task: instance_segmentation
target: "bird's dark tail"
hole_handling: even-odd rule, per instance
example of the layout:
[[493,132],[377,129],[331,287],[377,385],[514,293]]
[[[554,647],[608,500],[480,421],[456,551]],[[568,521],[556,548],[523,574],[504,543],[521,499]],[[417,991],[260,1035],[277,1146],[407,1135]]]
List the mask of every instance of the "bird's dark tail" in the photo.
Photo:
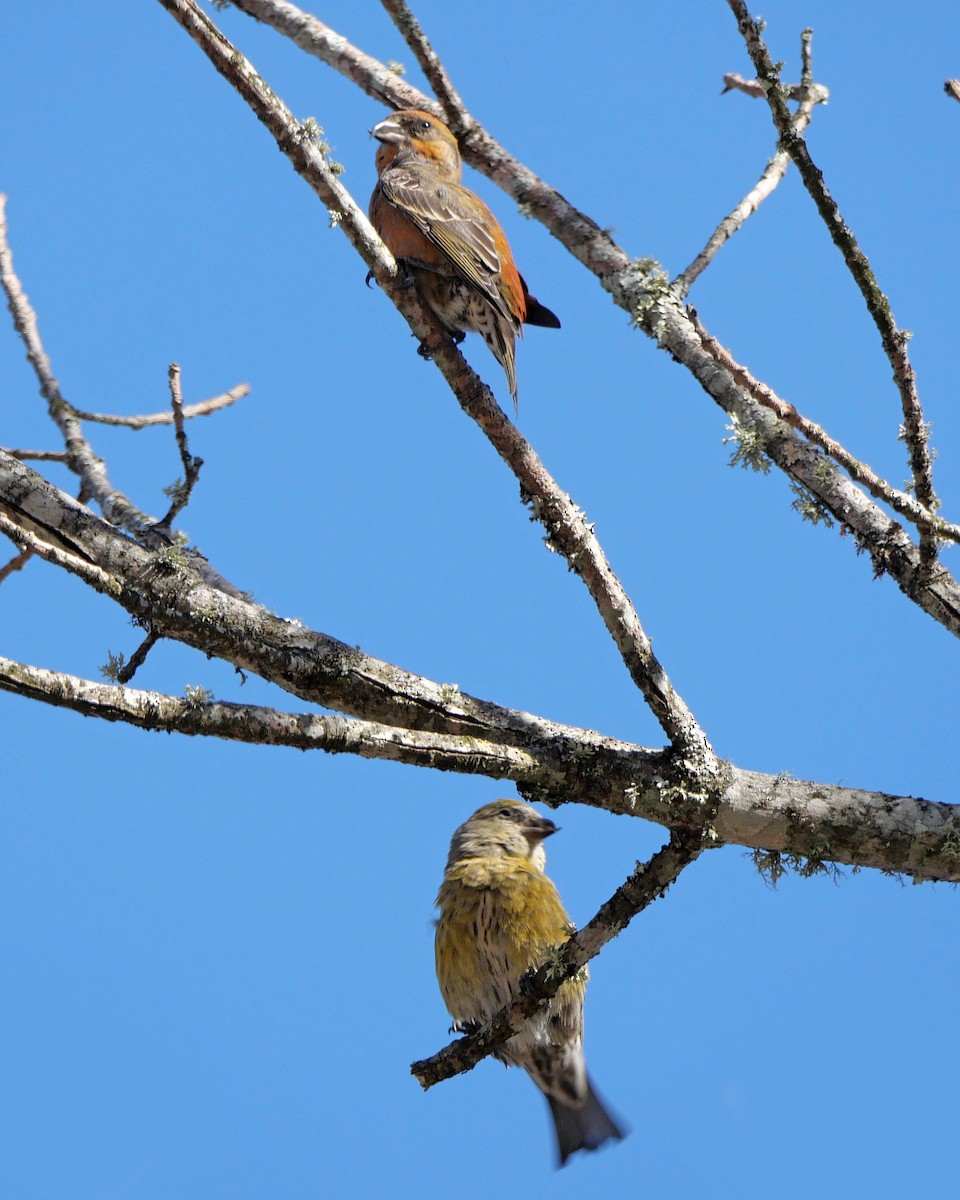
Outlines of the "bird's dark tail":
[[543,305],[532,296],[527,295],[527,310],[524,324],[550,328],[561,328],[560,320],[553,312]]
[[520,275],[520,280],[523,292],[526,313],[523,319],[525,324],[551,328],[561,328],[561,323],[558,317],[549,309],[530,294],[525,279]]
[[621,1139],[626,1136],[626,1130],[620,1127],[603,1105],[588,1079],[586,1100],[580,1108],[572,1107],[551,1096],[547,1095],[555,1127],[559,1160],[559,1165],[563,1166],[571,1154],[580,1149],[596,1150],[609,1139]]

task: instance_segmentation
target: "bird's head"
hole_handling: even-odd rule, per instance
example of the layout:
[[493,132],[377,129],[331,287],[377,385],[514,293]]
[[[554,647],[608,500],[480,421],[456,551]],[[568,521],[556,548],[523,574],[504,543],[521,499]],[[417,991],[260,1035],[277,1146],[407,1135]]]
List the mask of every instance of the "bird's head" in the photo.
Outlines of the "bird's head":
[[459,181],[463,169],[457,142],[450,130],[440,121],[429,113],[421,110],[401,110],[382,120],[369,131],[381,144],[377,152],[377,166],[379,174],[400,159],[401,164],[417,159],[430,165],[450,181]]
[[529,805],[517,800],[506,799],[494,801],[480,808],[454,832],[447,867],[464,858],[509,856],[529,859],[540,871],[544,869],[546,857],[542,842],[558,830],[558,826]]

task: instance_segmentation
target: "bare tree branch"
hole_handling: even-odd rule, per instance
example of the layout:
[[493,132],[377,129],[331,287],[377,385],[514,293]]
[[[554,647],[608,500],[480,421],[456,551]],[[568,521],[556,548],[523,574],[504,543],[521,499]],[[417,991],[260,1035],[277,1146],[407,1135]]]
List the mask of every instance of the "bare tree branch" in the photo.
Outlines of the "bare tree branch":
[[22,548],[18,558],[35,555],[56,566],[65,568],[98,590],[115,596],[118,591],[118,585],[111,575],[98,567],[82,554],[72,553],[70,549],[58,544],[56,540],[45,537],[39,525],[23,519],[19,512],[11,513],[0,504],[0,532]]
[[684,363],[707,393],[755,439],[765,455],[811,494],[855,539],[856,545],[869,553],[876,575],[890,574],[905,595],[956,636],[960,636],[960,589],[955,578],[941,563],[927,565],[903,528],[838,471],[824,471],[822,454],[756,401],[730,372],[719,367],[714,354],[707,351],[702,340],[710,334],[692,321],[690,313],[675,299],[669,286],[651,297],[642,276],[632,283],[626,278],[622,284],[626,295],[635,294],[642,323],[675,358]]
[[438,98],[446,123],[456,130],[463,128],[470,120],[464,104],[419,23],[404,0],[380,0],[384,7],[415,56],[419,65]]
[[[95,453],[83,433],[76,411],[64,400],[41,341],[35,314],[15,272],[8,240],[5,209],[6,197],[0,194],[0,281],[6,293],[15,328],[26,345],[28,359],[33,366],[50,414],[60,430],[67,448],[63,458],[36,452],[11,452],[16,458],[39,457],[46,461],[63,461],[80,479],[80,496],[83,501],[94,499],[107,519],[113,524],[123,528],[151,547],[172,549],[175,541],[170,531],[138,508],[110,483],[105,464]],[[197,568],[206,574],[207,581],[229,593],[237,591],[230,582],[212,570],[198,551],[191,551]],[[33,550],[49,560],[61,565],[56,547],[41,548],[43,537]],[[9,527],[3,529],[11,536]]]
[[[765,85],[758,79],[747,80],[738,73],[733,72],[724,74],[722,94],[732,90],[737,90],[753,98],[764,98],[766,94]],[[803,101],[807,90],[805,84],[783,85],[786,98],[793,101]],[[826,103],[829,99],[829,89],[822,85],[816,85],[813,103]]]
[[[721,221],[703,249],[689,266],[677,276],[674,282],[681,296],[686,296],[692,284],[713,259],[718,251],[772,193],[784,176],[790,161],[789,154],[780,149],[769,162],[757,183],[732,212]],[[789,89],[790,98],[799,100],[798,112],[792,118],[795,129],[801,134],[807,128],[816,104],[828,102],[829,89],[812,84],[810,53],[811,31],[807,30],[803,34],[804,83]],[[757,81],[743,81],[739,75],[726,75],[724,91],[737,87],[753,96],[764,95],[762,87]]]
[[[300,698],[351,714],[407,728],[480,737],[494,736],[508,745],[540,743],[566,755],[573,751],[562,725],[465,696],[456,685],[433,683],[362,653],[356,648],[283,619],[244,598],[240,591],[230,595],[207,583],[191,557],[172,548],[151,551],[128,539],[19,461],[0,455],[0,509],[22,525],[34,524],[48,541],[65,549],[64,567],[83,578],[86,566],[95,565],[100,573],[90,580],[94,586],[109,578],[100,590],[108,590],[132,616],[151,625],[161,633],[265,678]],[[578,730],[578,745],[628,745]]]
[[443,113],[436,101],[408,83],[387,65],[361,51],[317,18],[286,0],[233,0],[234,7],[287,37],[303,50],[327,64],[359,86],[370,96],[394,109],[413,108],[425,109],[442,119]]
[[[812,42],[813,32],[812,28],[808,27],[801,32],[801,88],[806,90],[813,86],[812,54]],[[824,103],[829,96],[829,89],[824,89],[825,94]]]
[[0,568],[0,584],[14,573],[24,568],[27,563],[34,555],[33,550],[26,550],[16,555]]
[[[111,596],[149,632],[115,679],[126,685],[162,636],[255,673],[289,693],[353,716],[330,716],[216,701],[201,688],[188,688],[186,698],[102,684],[0,658],[0,690],[138,728],[341,753],[514,781],[523,796],[550,804],[578,802],[657,822],[670,828],[670,842],[633,872],[588,924],[520,984],[519,994],[485,1026],[410,1067],[424,1089],[472,1067],[503,1044],[708,848],[731,842],[769,854],[803,859],[812,873],[835,861],[932,879],[960,881],[960,809],[954,806],[749,772],[719,759],[658,660],[637,614],[584,514],[559,486],[415,293],[398,282],[396,264],[335,172],[310,122],[301,125],[193,0],[160,0],[258,116],[339,225],[436,363],[459,401],[513,472],[548,541],[583,580],[629,672],[671,744],[652,750],[498,706],[376,659],[255,605],[192,552],[170,542],[169,527],[189,501],[203,461],[190,454],[184,418],[222,406],[223,396],[185,409],[177,364],[170,367],[171,415],[184,474],[165,517],[156,524],[114,489],[79,427],[83,418],[140,429],[161,417],[112,418],[80,413],[63,400],[37,333],[36,319],[13,271],[0,197],[0,277],[47,403],[69,450],[0,454],[0,532],[24,549],[0,571],[0,582],[35,554]],[[960,527],[938,518],[927,435],[906,343],[866,261],[808,156],[802,137],[814,106],[829,94],[812,83],[809,30],[804,33],[802,85],[782,88],[763,45],[757,81],[726,76],[729,87],[769,98],[782,145],[755,187],[721,223],[697,258],[671,283],[653,260],[631,260],[609,235],[501,149],[471,117],[404,0],[382,0],[440,97],[442,114],[477,161],[588,267],[644,332],[684,364],[748,439],[835,516],[911,599],[960,637],[960,586],[936,560],[939,538],[960,541]],[[916,499],[893,488],[738,363],[682,302],[692,284],[728,239],[776,187],[793,158],[841,247],[881,333],[901,396]],[[374,62],[281,0],[236,0],[243,11],[263,10],[387,102],[407,93]],[[30,457],[65,462],[81,477],[81,499],[96,498],[108,521],[101,521],[22,465]],[[919,547],[857,485],[918,527]],[[796,115],[785,108],[788,97],[801,101]]]
[[158,634],[151,630],[128,660],[116,670],[116,682],[121,685],[125,685],[133,679],[138,669],[143,665],[152,649],[160,639]]
[[865,487],[878,499],[882,501],[923,530],[943,539],[955,542],[960,541],[960,526],[950,524],[923,509],[915,498],[894,488],[875,474],[870,467],[859,461],[815,423],[798,413],[793,405],[777,396],[768,386],[759,381],[704,329],[695,311],[690,309],[690,317],[701,336],[702,344],[721,366],[730,371],[734,378],[745,387],[758,402],[796,429],[809,441],[823,450],[848,472],[851,478]]
[[[74,407],[72,410],[77,419],[106,425],[125,427],[136,430],[159,425],[168,425],[174,423],[174,416],[171,410],[150,414],[125,416],[121,415],[87,412]],[[207,415],[232,405],[250,393],[250,387],[246,384],[241,384],[225,392],[198,403],[183,406],[182,415],[184,420]]]
[[143,729],[194,736],[211,736],[250,744],[282,746],[333,753],[351,753],[361,757],[501,778],[534,779],[540,767],[536,759],[522,750],[472,737],[405,730],[380,723],[307,713],[290,713],[267,707],[186,698],[85,680],[71,675],[30,666],[0,656],[0,690],[106,720],[129,724]]
[[[107,591],[132,615],[156,631],[259,676],[304,699],[390,728],[405,746],[414,742],[403,731],[437,733],[460,741],[426,748],[450,753],[420,764],[513,779],[526,799],[554,805],[575,802],[657,822],[675,830],[698,828],[719,794],[713,826],[720,841],[939,880],[960,880],[960,823],[955,806],[756,773],[724,764],[719,778],[699,774],[680,751],[651,750],[475,698],[455,687],[415,675],[207,584],[189,558],[144,549],[14,459],[0,456],[0,512],[15,514],[20,522],[38,522],[47,537],[68,549],[61,564],[98,589]],[[71,707],[69,688],[46,694],[37,685],[34,696]],[[107,693],[112,719],[129,719],[116,689]],[[413,762],[424,747],[414,746],[403,761]],[[359,739],[345,748],[366,754]],[[7,689],[18,691],[23,684],[15,677]],[[216,726],[203,732],[233,736]],[[277,740],[259,728],[258,740]],[[501,753],[511,747],[527,758]],[[245,711],[243,706],[227,706],[230,713]]]
[[190,454],[184,422],[180,364],[172,363],[169,368],[168,377],[171,396],[171,406],[177,445],[184,471],[184,478],[166,491],[173,497],[170,507],[160,523],[161,528],[168,530],[179,514],[188,503],[203,464],[203,460]]
[[[928,512],[936,512],[940,505],[933,487],[928,425],[924,420],[914,374],[907,351],[909,333],[898,328],[888,300],[880,288],[869,261],[842,216],[809,152],[801,133],[794,127],[777,69],[770,56],[757,25],[750,16],[744,0],[728,0],[766,96],[782,146],[795,163],[805,185],[863,297],[880,335],[901,398],[904,437],[909,453],[915,493],[918,501]],[[936,558],[936,539],[921,530],[920,543],[920,564],[926,570]]]
[[14,324],[26,347],[28,358],[35,372],[50,415],[60,430],[67,448],[67,465],[79,476],[83,493],[95,499],[108,520],[133,532],[141,533],[156,523],[110,484],[103,461],[93,454],[72,408],[63,398],[40,337],[35,314],[15,272],[7,235],[6,210],[6,196],[0,195],[0,281],[6,293]]
[[67,464],[69,455],[63,451],[36,451],[23,449],[0,447],[0,452],[8,454],[22,461],[54,462]]

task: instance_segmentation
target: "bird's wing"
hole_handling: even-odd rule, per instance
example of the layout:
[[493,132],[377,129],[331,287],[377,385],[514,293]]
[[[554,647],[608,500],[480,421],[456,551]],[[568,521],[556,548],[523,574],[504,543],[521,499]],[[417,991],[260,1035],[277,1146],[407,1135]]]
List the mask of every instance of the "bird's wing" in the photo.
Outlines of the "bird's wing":
[[495,242],[495,233],[500,231],[498,223],[482,201],[466,188],[435,179],[425,172],[392,167],[380,178],[380,186],[385,197],[399,209],[449,261],[456,273],[493,305],[507,321],[515,322],[516,318],[507,308],[496,282],[501,273],[503,263]]

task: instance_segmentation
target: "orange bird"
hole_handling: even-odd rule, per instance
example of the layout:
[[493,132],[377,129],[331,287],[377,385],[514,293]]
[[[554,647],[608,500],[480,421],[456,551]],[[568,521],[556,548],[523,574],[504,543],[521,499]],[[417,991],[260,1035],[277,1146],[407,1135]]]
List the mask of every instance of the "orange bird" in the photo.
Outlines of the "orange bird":
[[428,112],[402,109],[378,123],[370,132],[380,143],[376,156],[378,179],[370,201],[369,218],[392,253],[411,272],[424,299],[457,343],[467,331],[479,332],[506,373],[509,390],[516,407],[515,338],[522,335],[523,323],[559,329],[560,319],[531,295],[515,264],[503,230],[489,209],[474,193],[461,184],[462,163],[458,145],[450,130]]

